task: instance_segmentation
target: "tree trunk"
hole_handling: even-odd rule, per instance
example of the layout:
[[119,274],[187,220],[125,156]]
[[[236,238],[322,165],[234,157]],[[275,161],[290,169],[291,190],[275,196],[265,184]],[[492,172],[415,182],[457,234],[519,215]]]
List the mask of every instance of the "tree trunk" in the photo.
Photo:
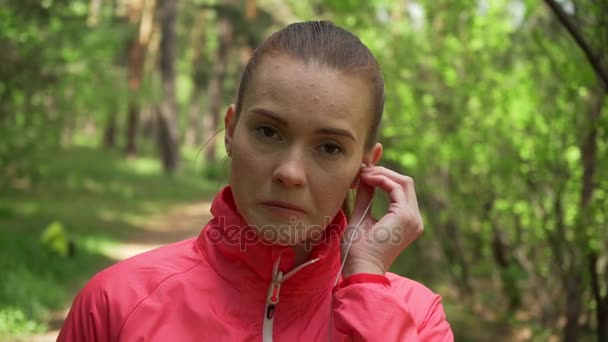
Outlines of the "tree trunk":
[[[585,129],[586,135],[581,147],[583,175],[580,203],[580,216],[577,227],[577,247],[582,244],[586,244],[586,232],[589,226],[590,204],[594,188],[593,177],[596,169],[597,159],[597,137],[599,122],[605,96],[604,88],[598,87],[592,94],[592,103],[589,111]],[[573,255],[572,266],[569,273],[569,278],[567,284],[567,296],[566,307],[567,321],[564,330],[564,338],[566,342],[577,340],[579,327],[578,321],[582,304],[582,268],[583,261],[578,250]],[[599,299],[595,296],[598,312],[596,317],[600,318],[599,311],[603,309],[601,306],[602,300],[601,295]],[[598,328],[598,338],[600,338],[603,328]]]
[[113,149],[116,145],[116,141],[117,123],[116,113],[113,111],[109,114],[104,133],[103,146],[109,149]]
[[[593,297],[596,302],[596,306],[597,336],[597,341],[599,342],[608,341],[608,293],[602,296],[601,289],[601,284],[600,275],[597,269],[598,263],[598,255],[594,252],[590,252],[587,257],[589,269],[591,277],[591,281]],[[608,262],[606,265],[605,274],[608,275]]]
[[139,105],[136,100],[130,99],[129,102],[127,122],[126,135],[126,146],[125,151],[128,156],[133,156],[137,154],[137,147],[136,142],[137,132],[139,117],[139,112],[140,110]]
[[492,225],[492,241],[491,243],[494,260],[499,268],[503,292],[509,301],[508,312],[513,312],[520,306],[521,300],[521,293],[518,286],[516,277],[514,273],[514,267],[516,267],[511,261],[508,251],[510,250],[504,238],[502,231],[500,230],[495,222],[490,221]]
[[[595,18],[601,20],[582,20],[575,15],[570,15],[557,0],[544,0],[556,17],[572,37],[585,55],[587,60],[594,71],[599,83],[597,87],[592,93],[592,103],[585,129],[586,136],[581,147],[583,174],[581,196],[580,215],[576,229],[576,248],[587,244],[587,234],[591,223],[589,217],[592,213],[588,210],[594,188],[593,179],[597,162],[597,134],[603,103],[608,92],[608,70],[601,57],[606,55],[606,43],[594,46],[590,43],[599,41],[584,36],[585,27],[593,29],[592,33],[605,37],[604,24],[605,13],[608,8],[605,2],[596,2],[596,9],[599,16]],[[578,316],[573,315],[580,310],[581,294],[575,297],[567,297],[567,321],[564,331],[565,341],[573,341],[577,339],[578,325]],[[598,341],[606,341],[608,337],[608,327],[602,326],[608,319],[608,310],[603,306],[604,300],[593,287],[597,285],[599,290],[599,284],[592,283],[596,305],[596,312],[598,328]],[[572,264],[570,270],[577,273],[576,278],[582,278],[581,266],[585,263],[577,251],[573,256]],[[587,255],[587,263],[593,279],[595,271],[596,273],[594,258],[595,251],[591,250]],[[567,290],[572,290],[569,285]]]
[[247,20],[251,21],[251,20],[255,19],[257,15],[257,11],[256,0],[246,0],[246,9],[245,11]]
[[[445,221],[441,220],[434,224],[445,238],[439,240],[439,244],[448,266],[448,271],[450,275],[454,280],[460,292],[465,295],[470,295],[474,292],[471,284],[468,265],[462,246],[459,225],[452,219],[450,218]],[[432,212],[449,212],[449,207],[443,199],[435,197],[431,197],[429,201],[429,206]]]
[[582,278],[579,272],[573,266],[566,283],[566,317],[567,321],[564,330],[564,342],[576,342],[578,339],[578,329],[579,331],[578,320],[581,312],[582,298]]
[[99,18],[100,9],[101,9],[102,0],[90,0],[89,5],[89,13],[87,19],[87,24],[90,26],[94,26],[98,24]]
[[[581,212],[585,213],[587,208],[592,198],[593,186],[593,175],[596,168],[597,160],[597,138],[599,122],[606,96],[604,90],[598,87],[594,93],[593,103],[589,115],[589,132],[582,148],[583,167],[584,171],[583,176],[583,186],[581,194],[581,206],[585,209]],[[598,257],[596,251],[591,250],[587,256],[587,260],[590,274],[593,297],[596,303],[597,337],[599,342],[608,341],[608,293],[602,297],[601,290],[602,287],[600,278],[597,272],[597,261]],[[608,264],[606,267],[608,272]]]
[[145,0],[139,13],[130,13],[130,17],[139,17],[138,28],[138,33],[134,38],[129,51],[129,69],[128,74],[129,96],[128,115],[126,129],[126,144],[125,151],[127,155],[132,156],[137,153],[137,139],[140,105],[138,99],[138,95],[141,83],[144,65],[148,46],[152,35],[153,27],[154,15],[156,4],[156,0]]
[[593,180],[593,176],[595,172],[597,161],[597,137],[599,122],[605,96],[603,90],[598,89],[592,93],[592,104],[589,112],[587,124],[587,134],[581,148],[583,167],[583,179],[581,195],[581,208],[587,208],[592,198],[592,194],[594,189]]
[[449,244],[451,244],[451,254],[454,258],[453,262],[458,266],[458,278],[462,292],[465,294],[470,295],[474,292],[470,280],[470,275],[468,265],[461,242],[460,230],[456,222],[449,220],[445,225],[445,229],[450,240]]
[[196,25],[192,32],[192,44],[194,51],[192,60],[193,80],[194,85],[190,101],[188,113],[188,123],[185,136],[185,144],[192,147],[202,144],[202,133],[201,102],[203,90],[207,78],[203,66],[205,58],[204,54],[205,40],[203,25],[205,21],[204,11],[196,15]]
[[219,33],[219,43],[213,63],[213,68],[208,86],[207,97],[209,103],[207,117],[204,122],[205,126],[205,140],[209,140],[205,153],[205,160],[207,164],[212,163],[216,158],[216,144],[215,139],[210,139],[215,133],[219,126],[223,96],[223,85],[228,62],[228,58],[229,50],[233,35],[233,28],[229,18],[221,17],[218,25]]
[[175,88],[175,74],[174,70],[175,54],[175,25],[177,13],[177,0],[163,0],[161,4],[161,21],[160,64],[164,95],[158,114],[159,122],[159,141],[162,159],[165,171],[170,174],[177,169],[179,162],[179,137],[178,112]]
[[200,111],[202,97],[201,94],[203,90],[203,84],[196,81],[194,83],[193,93],[191,97],[188,112],[188,123],[185,136],[185,145],[192,147],[199,146],[202,141],[202,130],[201,109]]

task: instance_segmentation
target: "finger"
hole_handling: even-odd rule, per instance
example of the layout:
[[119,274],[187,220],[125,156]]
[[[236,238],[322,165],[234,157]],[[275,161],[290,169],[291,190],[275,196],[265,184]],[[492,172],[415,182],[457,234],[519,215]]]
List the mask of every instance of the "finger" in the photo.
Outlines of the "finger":
[[405,188],[408,184],[409,182],[408,178],[412,179],[409,177],[382,166],[376,166],[374,167],[370,167],[368,172],[372,174],[381,174],[386,176],[395,182],[401,185]]
[[363,182],[361,183],[366,183],[372,186],[380,187],[384,191],[389,194],[390,201],[396,204],[400,207],[405,207],[408,203],[403,187],[398,183],[389,178],[384,175],[378,174],[362,174],[361,177]]
[[414,182],[413,178],[405,175],[400,174],[394,171],[384,167],[379,166],[369,168],[368,172],[371,174],[381,174],[386,176],[403,187],[406,197],[407,201],[413,205],[417,208],[418,206]]

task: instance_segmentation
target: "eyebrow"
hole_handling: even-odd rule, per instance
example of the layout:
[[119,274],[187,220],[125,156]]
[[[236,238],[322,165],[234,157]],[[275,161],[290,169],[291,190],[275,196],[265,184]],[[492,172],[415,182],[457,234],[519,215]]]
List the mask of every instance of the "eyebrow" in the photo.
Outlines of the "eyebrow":
[[[351,132],[345,129],[329,127],[324,127],[316,130],[315,133],[320,134],[325,134],[343,136],[351,139],[356,142],[355,138]],[[286,127],[289,126],[288,122],[283,118],[271,111],[263,108],[255,108],[251,110],[251,114],[252,113],[265,116],[273,120]]]

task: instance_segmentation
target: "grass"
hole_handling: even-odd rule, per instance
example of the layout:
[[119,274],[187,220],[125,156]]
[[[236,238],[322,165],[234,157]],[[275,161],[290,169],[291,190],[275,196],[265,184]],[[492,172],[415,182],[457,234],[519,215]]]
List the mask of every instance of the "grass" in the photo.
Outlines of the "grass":
[[[0,303],[0,336],[15,336],[48,330],[53,318],[53,313],[68,307],[76,291],[96,272],[116,261],[105,256],[103,251],[141,229],[140,224],[145,217],[161,212],[175,204],[191,202],[210,198],[222,185],[216,180],[205,179],[204,174],[216,174],[217,167],[199,171],[198,175],[193,171],[192,162],[186,162],[182,172],[173,176],[164,176],[159,162],[154,158],[123,159],[118,153],[84,147],[76,147],[68,149],[51,151],[30,156],[27,160],[27,174],[13,175],[8,185],[0,188]],[[40,241],[42,233],[52,222],[58,222],[63,228],[64,235],[75,242],[76,252],[73,258],[65,257]]]

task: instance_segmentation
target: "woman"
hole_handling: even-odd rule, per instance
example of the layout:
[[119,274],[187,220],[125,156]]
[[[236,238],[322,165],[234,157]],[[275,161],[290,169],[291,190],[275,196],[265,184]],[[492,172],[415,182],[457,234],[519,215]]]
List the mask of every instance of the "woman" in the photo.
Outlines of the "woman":
[[[452,341],[453,337],[438,296],[420,284],[387,271],[394,260],[423,230],[412,179],[376,165],[383,153],[377,138],[384,102],[384,85],[378,64],[369,50],[352,34],[327,22],[306,22],[291,25],[272,35],[255,50],[242,76],[236,103],[228,108],[225,118],[227,152],[232,162],[230,184],[218,193],[211,208],[213,218],[197,237],[148,252],[119,263],[97,274],[78,295],[59,336],[59,341],[216,341],[327,340]],[[391,201],[388,212],[377,222],[367,213],[375,186],[387,192]],[[347,229],[347,219],[341,208],[349,189],[358,189],[354,211]]]

